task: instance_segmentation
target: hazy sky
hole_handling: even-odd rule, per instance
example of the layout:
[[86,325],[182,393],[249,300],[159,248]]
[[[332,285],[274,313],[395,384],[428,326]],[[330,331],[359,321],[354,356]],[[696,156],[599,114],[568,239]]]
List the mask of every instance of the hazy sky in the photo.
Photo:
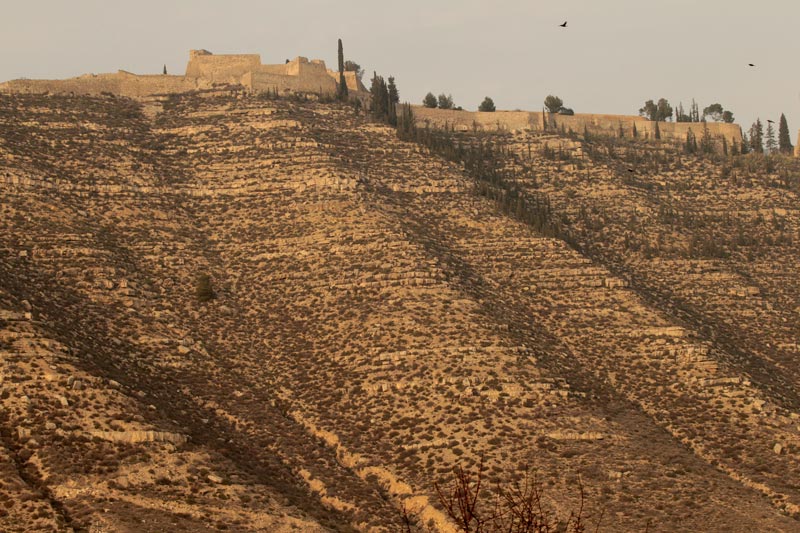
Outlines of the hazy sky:
[[[544,96],[555,93],[577,112],[636,114],[646,99],[668,98],[674,106],[682,100],[686,108],[693,96],[702,107],[717,101],[734,112],[737,122],[747,127],[758,117],[776,119],[785,111],[794,143],[800,123],[800,0],[493,0],[408,0],[389,2],[350,0],[259,0],[9,0],[0,15],[0,80],[19,78],[62,78],[89,72],[113,72],[120,68],[138,73],[158,73],[165,62],[171,74],[184,72],[190,48],[205,48],[216,53],[261,53],[263,63],[279,63],[298,55],[324,59],[330,67],[336,63],[336,38],[343,38],[345,54],[368,70],[396,77],[402,99],[419,103],[427,91],[452,93],[456,104],[474,110],[485,95],[492,96],[499,109],[541,109]],[[565,30],[557,26],[566,19],[570,26]]]

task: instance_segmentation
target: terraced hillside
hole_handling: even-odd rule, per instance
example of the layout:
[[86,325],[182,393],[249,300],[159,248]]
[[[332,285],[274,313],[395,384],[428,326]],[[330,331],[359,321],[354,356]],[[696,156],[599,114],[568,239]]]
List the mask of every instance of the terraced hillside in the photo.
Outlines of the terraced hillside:
[[[9,530],[401,531],[401,509],[437,530],[452,531],[434,496],[433,483],[448,479],[454,465],[476,468],[482,458],[490,481],[506,482],[528,464],[544,482],[548,505],[564,516],[578,505],[578,478],[587,490],[588,514],[603,515],[603,531],[796,531],[800,508],[799,420],[791,352],[757,350],[790,342],[798,324],[796,292],[771,296],[798,256],[750,264],[747,277],[731,277],[720,262],[697,262],[697,278],[677,275],[675,266],[653,271],[653,280],[676,274],[688,302],[660,293],[643,268],[623,271],[611,221],[606,230],[582,234],[584,254],[497,211],[459,167],[336,105],[203,92],[140,105],[120,98],[15,96],[0,99],[1,527]],[[587,160],[570,168],[534,155],[524,163],[539,170],[535,187],[548,190],[556,210],[580,209],[574,198],[605,199],[610,220],[628,210],[659,209],[659,199],[622,182],[612,163]],[[773,306],[755,326],[710,328],[755,307],[752,297]],[[763,198],[764,209],[785,209],[786,233],[798,230],[788,193]],[[195,295],[198,275],[209,274],[217,298],[201,303]],[[737,301],[708,301],[712,289]],[[716,265],[722,285],[705,276]],[[688,206],[697,199],[687,192],[681,199]]]

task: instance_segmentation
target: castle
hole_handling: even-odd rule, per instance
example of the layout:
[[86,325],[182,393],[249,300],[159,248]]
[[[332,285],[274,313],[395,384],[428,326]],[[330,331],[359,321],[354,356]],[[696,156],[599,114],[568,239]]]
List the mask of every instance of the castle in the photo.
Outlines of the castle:
[[[134,98],[180,93],[223,85],[241,85],[250,92],[311,93],[321,95],[335,95],[338,85],[339,73],[326,68],[325,62],[317,59],[309,61],[306,57],[298,57],[283,64],[262,64],[259,54],[234,54],[216,55],[206,50],[191,50],[188,64],[184,75],[138,75],[122,70],[116,73],[98,74],[89,74],[63,80],[37,80],[21,79],[0,83],[0,92],[22,93],[81,94],[90,95],[111,94]],[[350,95],[366,97],[367,91],[354,72],[344,72],[345,79]]]

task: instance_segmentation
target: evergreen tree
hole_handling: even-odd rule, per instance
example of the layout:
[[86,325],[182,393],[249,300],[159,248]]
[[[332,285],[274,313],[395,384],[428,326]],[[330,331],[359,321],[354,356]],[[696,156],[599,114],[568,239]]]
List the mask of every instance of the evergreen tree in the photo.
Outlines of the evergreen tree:
[[634,121],[632,128],[632,137],[634,138],[638,138],[638,133],[635,122]]
[[724,110],[720,103],[714,103],[703,109],[703,118],[709,116],[716,122],[721,122]]
[[544,104],[547,109],[551,113],[557,113],[562,108],[563,104],[562,99],[556,96],[552,95],[548,95],[544,100]]
[[727,138],[723,135],[722,139],[722,143],[723,155],[728,156],[729,154]]
[[399,93],[395,83],[395,78],[391,75],[388,79],[388,87],[389,99],[390,103],[395,105],[399,103]]
[[390,100],[388,87],[383,77],[379,76],[374,72],[370,89],[371,105],[371,109],[373,117],[380,121],[389,123],[395,125],[397,121],[395,106],[391,104]]
[[661,138],[660,129],[658,123],[658,122],[655,123],[654,136],[656,140],[660,140]]
[[441,109],[454,109],[454,104],[453,100],[452,95],[446,95],[443,93],[438,96],[438,107]]
[[697,152],[697,144],[696,137],[691,129],[689,129],[686,136],[685,149],[686,153],[693,154]]
[[487,96],[483,100],[478,109],[478,111],[485,112],[492,112],[496,111],[495,105],[492,99]]
[[338,38],[338,56],[339,78],[339,84],[337,92],[337,97],[343,101],[347,99],[348,95],[348,89],[345,78],[344,74],[345,70],[345,65],[342,40]]
[[649,100],[645,102],[644,107],[639,109],[639,115],[647,118],[651,121],[657,121],[657,107],[653,100]]
[[397,121],[397,125],[398,137],[403,140],[416,140],[416,126],[412,108],[410,104],[406,103],[401,106],[401,111]]
[[734,116],[732,112],[727,110],[723,112],[722,118],[723,122],[728,123],[733,123],[734,121]]
[[668,101],[664,98],[660,98],[657,103],[656,120],[659,121],[665,121],[671,119],[673,111],[671,106]]
[[793,150],[787,121],[785,116],[782,112],[779,123],[778,144],[778,148],[781,153],[791,154]]
[[423,100],[423,103],[424,107],[431,108],[436,108],[438,105],[438,101],[436,97],[433,93],[429,92],[427,94]]
[[747,134],[743,132],[742,135],[742,142],[740,150],[740,153],[744,155],[750,152],[750,143]]
[[713,153],[713,144],[707,123],[703,122],[703,132],[700,145],[702,152],[708,154]]
[[763,140],[763,126],[759,117],[756,122],[751,126],[749,140],[749,150],[756,153],[764,153]]
[[207,302],[215,298],[216,296],[212,285],[210,276],[207,274],[200,274],[197,279],[196,289],[195,291],[198,301],[203,302]]
[[167,75],[167,68],[165,64],[164,63],[163,70],[163,75]]
[[778,146],[775,136],[775,132],[772,123],[768,122],[766,134],[765,143],[766,153],[770,154],[774,154],[777,150]]
[[690,112],[690,121],[693,122],[700,122],[700,118],[699,107],[693,98],[692,102],[692,106]]

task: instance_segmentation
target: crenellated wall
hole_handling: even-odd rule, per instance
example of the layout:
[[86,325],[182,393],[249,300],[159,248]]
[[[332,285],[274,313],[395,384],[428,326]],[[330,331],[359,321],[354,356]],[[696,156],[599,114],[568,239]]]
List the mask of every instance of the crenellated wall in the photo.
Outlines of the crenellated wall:
[[[511,111],[481,112],[434,109],[418,106],[412,106],[419,125],[427,123],[436,128],[453,128],[457,130],[469,130],[474,129],[488,131],[504,130],[557,131],[564,130],[582,134],[585,130],[592,134],[619,136],[620,129],[625,137],[634,137],[634,125],[639,138],[654,139],[656,123],[639,116],[597,114],[553,115],[541,112]],[[717,150],[722,150],[722,137],[726,139],[728,146],[741,145],[742,133],[739,125],[723,123],[684,123],[658,122],[660,138],[665,141],[678,142],[685,142],[689,129],[693,132],[699,144],[706,126]]]

